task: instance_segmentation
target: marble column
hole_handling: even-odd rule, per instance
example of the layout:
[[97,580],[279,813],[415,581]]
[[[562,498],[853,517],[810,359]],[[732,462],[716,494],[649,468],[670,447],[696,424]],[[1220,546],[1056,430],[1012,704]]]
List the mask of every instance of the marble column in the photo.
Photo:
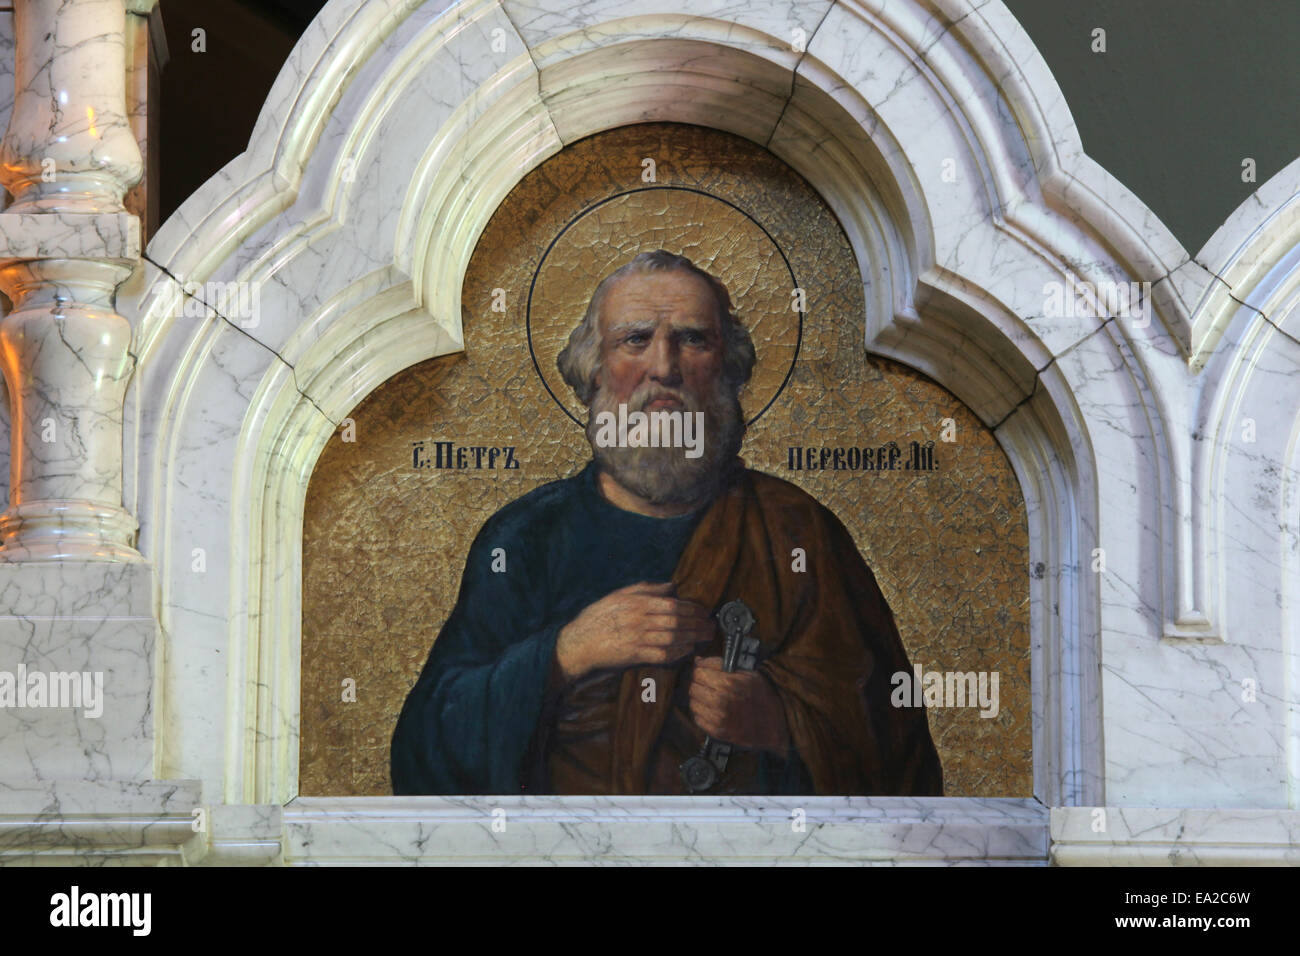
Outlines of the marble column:
[[[27,690],[60,687],[62,692],[14,695],[0,709],[0,819],[33,811],[55,821],[49,808],[114,806],[120,818],[137,804],[156,814],[153,786],[158,626],[152,610],[153,569],[132,546],[137,524],[122,502],[122,412],[125,387],[133,368],[130,323],[115,310],[115,292],[140,259],[140,221],[123,207],[124,191],[141,176],[142,160],[126,106],[126,11],[123,0],[18,0],[15,6],[15,103],[0,149],[0,179],[13,201],[0,215],[0,287],[13,305],[0,322],[0,365],[9,395],[11,428],[11,497],[0,519],[0,675]],[[61,839],[53,830],[30,836],[30,846]],[[0,862],[15,849],[12,838],[0,837]]]
[[10,501],[0,520],[0,561],[141,561],[132,545],[137,522],[122,506],[122,401],[133,363],[130,325],[114,308],[115,290],[130,274],[140,254],[139,220],[124,210],[123,194],[142,174],[142,157],[126,113],[125,0],[20,0],[16,5],[15,102],[0,151],[0,180],[14,200],[0,217],[0,287],[12,301],[12,309],[0,323],[0,364],[8,389],[12,424]]

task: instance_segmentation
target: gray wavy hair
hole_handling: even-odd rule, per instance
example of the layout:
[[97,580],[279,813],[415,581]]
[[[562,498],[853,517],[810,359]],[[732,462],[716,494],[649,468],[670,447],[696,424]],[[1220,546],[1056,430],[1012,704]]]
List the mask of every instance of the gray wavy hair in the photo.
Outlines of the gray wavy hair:
[[660,249],[641,253],[602,280],[593,294],[583,319],[571,333],[567,344],[557,358],[557,366],[563,378],[584,405],[589,405],[596,391],[595,378],[600,368],[600,333],[598,319],[604,299],[616,281],[628,275],[672,271],[688,272],[705,280],[714,297],[724,341],[723,380],[737,392],[751,377],[756,358],[751,336],[734,313],[728,291],[722,282],[693,263],[689,258]]

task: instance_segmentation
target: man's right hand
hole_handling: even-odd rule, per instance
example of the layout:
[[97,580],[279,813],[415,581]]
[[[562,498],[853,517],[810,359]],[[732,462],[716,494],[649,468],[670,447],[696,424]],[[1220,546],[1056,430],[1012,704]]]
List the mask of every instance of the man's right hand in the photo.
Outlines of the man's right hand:
[[614,591],[588,606],[560,632],[556,645],[556,660],[566,680],[572,681],[593,670],[623,668],[638,665],[667,665],[690,655],[714,638],[716,625],[708,609],[698,603],[674,597],[675,585],[669,582],[655,584],[642,582]]

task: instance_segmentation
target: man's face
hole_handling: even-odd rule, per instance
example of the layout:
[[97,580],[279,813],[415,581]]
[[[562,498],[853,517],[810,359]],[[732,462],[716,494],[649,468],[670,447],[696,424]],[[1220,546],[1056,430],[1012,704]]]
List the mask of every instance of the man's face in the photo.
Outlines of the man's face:
[[[687,271],[668,271],[626,275],[608,289],[599,315],[600,360],[586,433],[598,465],[625,488],[655,504],[696,502],[709,499],[724,482],[740,448],[745,425],[736,389],[723,378],[725,347],[721,319],[708,283]],[[678,412],[701,416],[699,432],[703,455],[692,458],[676,447],[611,447],[595,441],[601,413],[616,414],[621,404],[630,412]]]
[[683,410],[700,408],[701,399],[712,392],[722,371],[724,347],[716,302],[705,280],[683,270],[629,275],[618,280],[607,293],[600,312],[601,365],[595,381],[616,403],[627,403],[630,410]]

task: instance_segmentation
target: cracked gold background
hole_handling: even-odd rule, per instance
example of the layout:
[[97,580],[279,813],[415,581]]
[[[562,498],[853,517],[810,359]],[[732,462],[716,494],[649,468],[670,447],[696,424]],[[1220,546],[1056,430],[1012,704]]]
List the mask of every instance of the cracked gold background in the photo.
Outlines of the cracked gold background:
[[[646,124],[612,130],[572,145],[526,176],[494,213],[473,255],[462,287],[465,352],[413,365],[376,389],[354,411],[356,442],[331,437],[310,480],[304,522],[300,794],[322,795],[389,794],[388,748],[396,716],[455,600],[468,544],[491,513],[534,487],[578,471],[591,457],[582,432],[549,397],[534,368],[525,333],[525,304],[543,252],[570,222],[578,220],[550,254],[534,291],[533,316],[538,353],[557,396],[580,411],[554,371],[554,356],[600,278],[634,253],[663,246],[691,257],[727,280],[740,316],[754,334],[761,367],[742,401],[750,417],[767,402],[788,370],[795,331],[783,251],[808,299],[802,345],[789,385],[749,433],[742,453],[748,465],[792,481],[812,493],[847,525],[891,605],[911,661],[927,670],[998,671],[1001,713],[983,720],[975,709],[929,709],[929,722],[943,765],[946,796],[1028,796],[1032,795],[1028,551],[1024,502],[1009,463],[989,431],[948,391],[914,370],[865,353],[863,288],[849,245],[833,214],[801,178],[760,146],[727,134],[678,124]],[[789,445],[870,446],[936,440],[937,472],[788,471]],[[413,469],[413,441],[474,445],[515,446],[522,463],[518,471]],[[644,188],[642,159],[655,159],[656,186],[686,186],[708,195]],[[956,420],[956,443],[938,442],[943,418]],[[346,678],[356,681],[356,702],[342,701]],[[505,290],[505,312],[491,309],[497,289]],[[744,210],[764,231],[720,200]]]

